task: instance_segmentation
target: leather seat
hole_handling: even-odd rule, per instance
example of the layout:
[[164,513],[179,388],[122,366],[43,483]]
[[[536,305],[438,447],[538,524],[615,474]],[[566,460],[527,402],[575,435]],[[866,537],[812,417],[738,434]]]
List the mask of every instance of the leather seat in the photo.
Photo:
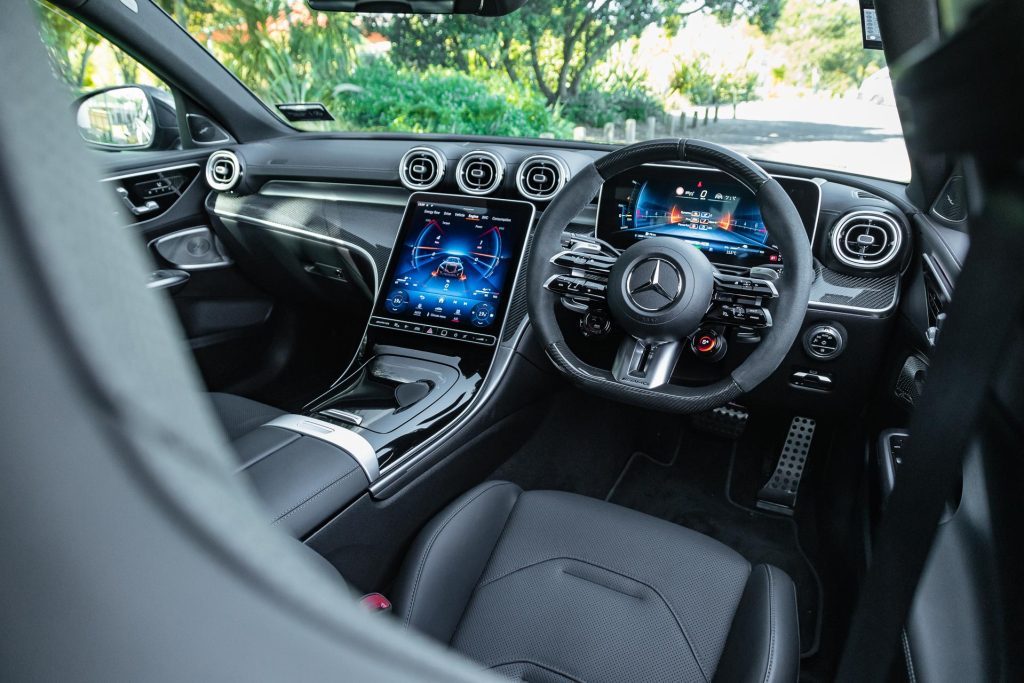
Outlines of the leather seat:
[[[791,682],[798,679],[799,635],[795,586],[781,569],[765,564],[753,566],[729,547],[692,530],[609,503],[565,492],[523,490],[509,482],[486,482],[456,500],[425,527],[412,547],[395,587],[394,605],[404,626],[430,635],[501,675],[531,681],[724,681]],[[209,396],[242,461],[248,436],[283,412],[240,396],[214,393]]]
[[508,482],[488,482],[465,494],[432,520],[417,539],[397,582],[394,605],[403,624],[444,642],[499,674],[530,681],[797,681],[799,661],[798,617],[794,584],[783,571],[768,565],[752,565],[726,546],[697,532],[612,504],[564,492],[524,491]]

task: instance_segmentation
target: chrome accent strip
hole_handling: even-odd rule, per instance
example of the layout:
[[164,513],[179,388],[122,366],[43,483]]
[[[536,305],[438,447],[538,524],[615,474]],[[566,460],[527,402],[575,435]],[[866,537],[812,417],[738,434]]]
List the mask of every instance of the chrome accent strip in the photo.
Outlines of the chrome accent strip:
[[334,408],[318,411],[322,414],[351,424],[355,426],[360,426],[363,420],[362,416],[349,412]]
[[[210,235],[211,240],[216,250],[216,237],[211,229],[205,226],[192,227],[164,235],[151,241],[147,244],[147,248],[155,249],[163,242],[181,238],[191,234],[205,233]],[[220,268],[230,267],[234,264],[233,259],[217,250],[218,255],[222,257],[221,261],[211,263],[192,265],[184,265],[172,263],[177,269],[188,271],[210,270]]]
[[[520,194],[527,199],[533,201],[546,202],[551,200],[558,194],[568,181],[570,177],[570,172],[567,164],[560,158],[547,154],[535,154],[528,157],[522,161],[516,173],[516,187]],[[545,197],[532,194],[525,189],[523,182],[523,171],[532,161],[548,161],[553,163],[559,169],[559,178],[556,189],[549,196]]]
[[[446,171],[447,159],[440,151],[430,147],[422,146],[418,146],[410,149],[402,156],[399,165],[399,177],[402,184],[408,189],[412,191],[427,191],[432,189],[438,185],[444,178]],[[406,171],[406,163],[408,158],[414,153],[424,153],[432,156],[437,164],[437,174],[429,183],[422,185],[416,183],[410,180]]]
[[195,162],[192,162],[168,167],[162,167],[150,170],[135,171],[121,175],[106,177],[102,178],[99,182],[110,182],[148,175],[151,175],[194,167],[199,168],[200,164]]
[[379,275],[375,262],[369,252],[356,244],[296,227],[225,211],[214,207],[213,213],[219,217],[248,222],[256,225],[297,235],[303,237],[332,244],[337,244],[356,251],[363,255],[369,263],[374,273],[374,294],[375,298],[379,288]]
[[[488,195],[498,189],[502,184],[506,170],[506,165],[505,161],[495,154],[487,150],[477,149],[466,153],[460,159],[456,167],[456,185],[467,195],[480,197]],[[474,157],[481,157],[488,158],[494,163],[495,169],[495,179],[492,185],[484,189],[477,189],[469,188],[463,183],[462,176],[463,167],[466,162]]]
[[266,183],[260,190],[258,194],[266,196],[297,198],[367,204],[381,206],[398,206],[403,207],[407,204],[409,193],[405,188],[338,183],[274,180]]
[[331,444],[344,451],[354,459],[363,470],[371,484],[380,477],[379,465],[376,453],[371,444],[360,434],[318,419],[289,413],[264,424],[263,427],[276,427],[305,435]]

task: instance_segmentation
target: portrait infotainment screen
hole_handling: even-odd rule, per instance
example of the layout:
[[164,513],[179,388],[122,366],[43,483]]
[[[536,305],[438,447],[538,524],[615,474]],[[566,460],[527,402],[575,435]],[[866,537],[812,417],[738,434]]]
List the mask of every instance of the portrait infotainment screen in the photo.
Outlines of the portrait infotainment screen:
[[534,214],[534,207],[529,202],[416,192],[411,196],[403,218],[398,237],[370,322],[372,326],[486,345],[495,344],[503,323],[516,273]]

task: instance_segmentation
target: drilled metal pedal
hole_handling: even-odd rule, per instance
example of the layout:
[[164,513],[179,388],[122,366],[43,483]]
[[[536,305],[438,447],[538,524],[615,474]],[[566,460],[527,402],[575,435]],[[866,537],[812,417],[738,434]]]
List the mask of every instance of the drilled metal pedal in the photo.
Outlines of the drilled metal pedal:
[[691,415],[691,425],[696,429],[713,435],[732,440],[738,439],[745,430],[749,417],[749,412],[744,408],[736,404],[729,404],[710,411]]
[[758,492],[757,507],[765,510],[792,515],[796,500],[800,483],[809,453],[816,425],[815,420],[798,416],[793,418],[775,469],[768,481]]

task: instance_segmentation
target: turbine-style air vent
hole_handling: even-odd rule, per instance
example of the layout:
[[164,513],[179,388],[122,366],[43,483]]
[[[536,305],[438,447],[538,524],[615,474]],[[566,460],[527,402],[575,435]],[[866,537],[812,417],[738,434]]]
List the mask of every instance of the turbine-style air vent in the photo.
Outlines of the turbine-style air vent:
[[439,184],[444,177],[446,160],[440,152],[434,149],[426,147],[416,147],[411,149],[402,157],[399,168],[400,180],[405,187],[414,191],[430,190]]
[[456,178],[458,186],[464,193],[474,195],[488,195],[499,187],[504,175],[504,164],[496,155],[485,151],[475,151],[467,154],[460,159],[456,171]]
[[232,151],[222,150],[213,153],[208,159],[205,172],[205,177],[208,184],[213,189],[226,192],[234,189],[242,176],[242,168],[238,157]]
[[848,214],[840,219],[832,233],[831,240],[832,251],[838,260],[847,265],[862,269],[878,269],[891,263],[899,253],[902,242],[902,230],[895,220],[886,214],[874,211],[859,211]]
[[569,172],[565,163],[556,157],[545,155],[535,155],[526,159],[521,165],[516,177],[517,187],[521,195],[528,199],[536,201],[546,201],[552,198],[564,185],[568,180]]

